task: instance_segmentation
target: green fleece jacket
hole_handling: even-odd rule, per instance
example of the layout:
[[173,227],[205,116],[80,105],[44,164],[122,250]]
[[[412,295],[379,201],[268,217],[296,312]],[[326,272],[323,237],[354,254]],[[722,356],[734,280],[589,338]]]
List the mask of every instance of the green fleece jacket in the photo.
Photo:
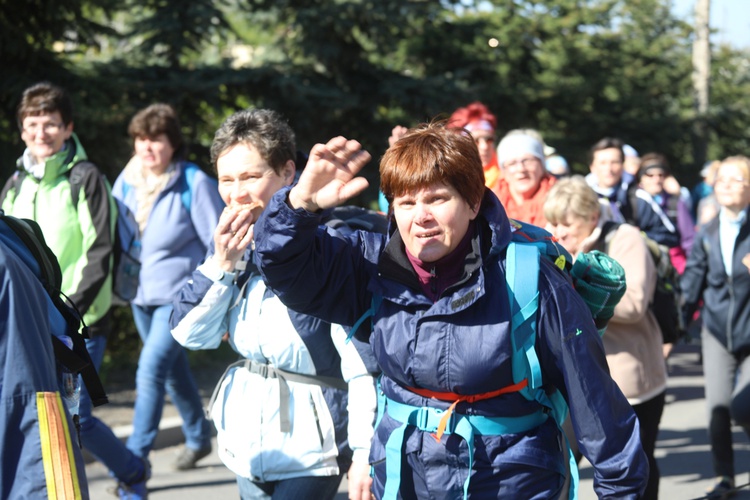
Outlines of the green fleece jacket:
[[109,184],[97,169],[81,169],[85,173],[81,183],[77,206],[73,206],[69,171],[80,161],[87,160],[87,155],[74,133],[63,150],[46,159],[43,179],[37,179],[26,171],[22,156],[17,162],[18,169],[6,183],[0,195],[0,202],[4,211],[11,215],[35,220],[41,227],[47,243],[57,257],[62,271],[62,292],[70,298],[82,314],[86,324],[93,324],[104,316],[111,306],[112,294],[112,256],[116,211]]

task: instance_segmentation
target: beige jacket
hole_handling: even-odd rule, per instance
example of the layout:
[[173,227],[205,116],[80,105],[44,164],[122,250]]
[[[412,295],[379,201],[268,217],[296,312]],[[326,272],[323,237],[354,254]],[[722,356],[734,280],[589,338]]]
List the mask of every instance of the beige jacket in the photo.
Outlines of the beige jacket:
[[[651,256],[638,228],[624,223],[616,229],[609,242],[608,254],[622,265],[626,274],[627,291],[618,305],[602,339],[612,377],[632,405],[643,403],[658,395],[666,389],[667,381],[666,366],[662,349],[662,335],[655,318],[648,307],[656,284],[656,270]],[[603,249],[603,241],[599,242],[603,220],[600,224],[582,244],[582,251],[586,252],[595,249]]]

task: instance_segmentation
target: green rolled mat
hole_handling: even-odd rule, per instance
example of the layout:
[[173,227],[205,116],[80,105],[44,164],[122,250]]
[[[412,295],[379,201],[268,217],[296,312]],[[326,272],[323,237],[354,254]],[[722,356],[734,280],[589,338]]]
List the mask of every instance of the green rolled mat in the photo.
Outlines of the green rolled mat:
[[617,261],[602,252],[596,250],[587,253],[579,254],[570,272],[576,290],[588,306],[599,332],[603,334],[609,320],[613,316],[615,307],[623,296],[626,290],[625,271]]

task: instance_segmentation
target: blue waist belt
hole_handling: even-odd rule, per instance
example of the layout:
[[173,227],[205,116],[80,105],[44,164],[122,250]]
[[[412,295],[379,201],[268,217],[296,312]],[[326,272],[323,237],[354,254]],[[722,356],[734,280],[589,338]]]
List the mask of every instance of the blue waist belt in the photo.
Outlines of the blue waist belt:
[[[386,481],[384,499],[396,499],[400,487],[401,471],[404,437],[407,426],[414,426],[423,431],[432,433],[436,431],[444,410],[428,407],[419,407],[404,404],[385,397],[380,390],[379,409],[384,407],[390,418],[403,423],[391,433],[386,444]],[[469,454],[469,470],[464,485],[464,499],[467,499],[471,470],[473,465],[474,435],[499,435],[525,432],[538,426],[547,420],[548,415],[542,411],[520,417],[488,417],[476,415],[464,415],[453,412],[449,419],[444,434],[457,434],[467,442]]]

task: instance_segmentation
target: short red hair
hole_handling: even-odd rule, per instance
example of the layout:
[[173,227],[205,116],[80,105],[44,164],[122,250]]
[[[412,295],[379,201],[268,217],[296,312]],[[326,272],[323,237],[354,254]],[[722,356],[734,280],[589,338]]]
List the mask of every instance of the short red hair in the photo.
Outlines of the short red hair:
[[436,183],[442,183],[453,187],[471,207],[478,207],[485,192],[484,175],[477,147],[468,132],[458,133],[453,129],[445,128],[445,122],[434,122],[427,124],[423,124],[411,130],[386,151],[380,162],[381,189],[389,203],[393,202],[394,197],[413,192]]

